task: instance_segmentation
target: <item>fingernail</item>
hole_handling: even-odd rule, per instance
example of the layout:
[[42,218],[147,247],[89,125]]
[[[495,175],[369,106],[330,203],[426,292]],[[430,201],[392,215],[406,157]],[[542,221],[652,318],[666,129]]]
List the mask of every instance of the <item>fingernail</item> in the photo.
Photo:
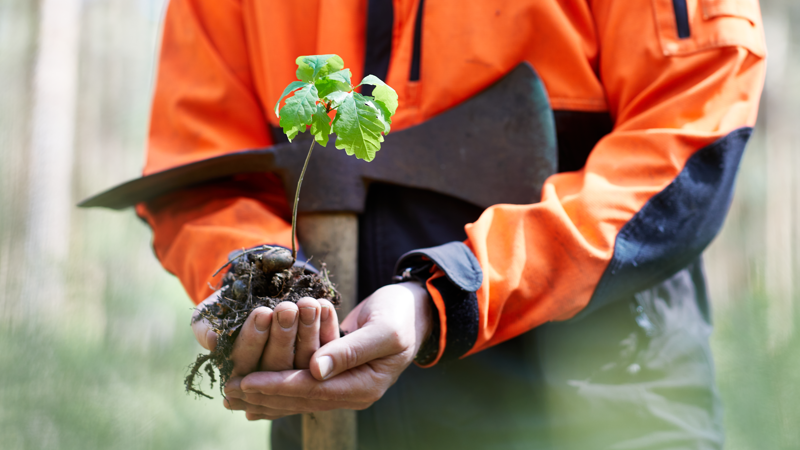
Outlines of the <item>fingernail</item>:
[[260,332],[264,332],[268,330],[271,320],[271,315],[263,313],[262,314],[258,314],[255,320],[255,326],[256,330]]
[[297,315],[297,311],[293,310],[284,310],[277,313],[278,317],[278,322],[282,328],[290,328],[295,322]]
[[304,307],[300,309],[300,321],[306,325],[310,325],[313,324],[316,318],[316,308],[310,307]]
[[328,377],[332,371],[333,367],[333,359],[329,356],[323,356],[316,359],[319,367],[321,376],[322,376],[323,380],[328,378]]
[[324,306],[321,310],[321,321],[327,321],[330,315],[330,309],[328,306]]

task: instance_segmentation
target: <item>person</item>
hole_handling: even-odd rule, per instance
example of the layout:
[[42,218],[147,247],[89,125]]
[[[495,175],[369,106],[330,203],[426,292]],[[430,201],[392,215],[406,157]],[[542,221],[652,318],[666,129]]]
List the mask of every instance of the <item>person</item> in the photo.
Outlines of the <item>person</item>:
[[[343,57],[356,80],[372,72],[397,90],[400,104],[392,131],[417,125],[473,96],[525,60],[534,67],[547,89],[558,138],[558,173],[547,179],[539,202],[483,208],[436,193],[377,182],[370,186],[365,211],[359,218],[359,297],[365,299],[341,322],[347,336],[336,339],[336,315],[330,304],[312,299],[257,310],[246,322],[235,349],[236,375],[226,387],[227,408],[245,410],[248,420],[271,419],[274,449],[299,448],[298,413],[343,408],[357,409],[360,448],[722,448],[723,433],[709,345],[710,315],[700,255],[720,228],[731,198],[736,169],[754,124],[765,70],[763,29],[757,3],[730,0],[516,1],[394,0],[291,2],[267,0],[171,0],[166,15],[154,98],[145,175],[241,149],[265,147],[278,141],[273,107],[284,87],[294,79],[296,56],[334,53]],[[275,174],[244,174],[170,193],[137,206],[137,212],[154,229],[153,247],[164,268],[177,276],[194,302],[213,301],[209,278],[233,250],[271,244],[291,247],[287,198]],[[423,275],[392,285],[396,265]],[[210,349],[215,339],[200,323],[194,327],[199,342]]]

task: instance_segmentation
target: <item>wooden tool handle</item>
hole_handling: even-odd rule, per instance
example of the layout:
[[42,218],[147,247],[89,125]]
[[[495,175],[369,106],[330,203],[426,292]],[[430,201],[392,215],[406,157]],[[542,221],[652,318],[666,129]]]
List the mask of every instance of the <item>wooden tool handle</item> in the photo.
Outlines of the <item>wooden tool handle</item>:
[[[337,309],[340,323],[355,306],[357,291],[357,268],[358,220],[355,213],[336,213],[303,213],[298,218],[298,235],[305,254],[309,257],[313,256],[312,263],[325,262],[331,274],[331,280],[341,295],[341,303]],[[352,410],[335,410],[333,411],[304,414],[302,420],[303,450],[356,450],[357,444],[356,412]]]

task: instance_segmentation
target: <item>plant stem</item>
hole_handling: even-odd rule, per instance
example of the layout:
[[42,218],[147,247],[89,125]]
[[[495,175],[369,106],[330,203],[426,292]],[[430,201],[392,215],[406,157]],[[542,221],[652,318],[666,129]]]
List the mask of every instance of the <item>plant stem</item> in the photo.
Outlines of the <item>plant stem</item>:
[[312,138],[312,142],[309,151],[299,178],[293,207],[292,226],[292,256],[293,264],[296,260],[297,254],[295,239],[296,241],[296,231],[297,211],[299,200],[299,195],[305,172],[309,162],[316,140]]

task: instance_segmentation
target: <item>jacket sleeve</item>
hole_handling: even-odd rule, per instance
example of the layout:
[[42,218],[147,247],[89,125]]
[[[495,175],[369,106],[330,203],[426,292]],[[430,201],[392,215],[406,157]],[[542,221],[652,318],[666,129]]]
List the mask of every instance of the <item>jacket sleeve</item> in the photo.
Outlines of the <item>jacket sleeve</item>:
[[[145,175],[232,151],[269,146],[272,142],[263,106],[259,102],[251,70],[240,0],[171,0],[166,14],[152,112]],[[149,223],[154,232],[153,245],[156,255],[167,270],[177,276],[194,302],[198,303],[213,292],[211,274],[224,263],[230,251],[262,244],[276,244],[291,248],[290,212],[280,180],[272,174],[239,175],[223,182],[175,192],[151,202],[137,205],[137,214]]]
[[[547,322],[569,319],[662,281],[694,260],[719,231],[730,202],[734,179],[745,144],[754,124],[765,71],[763,33],[758,8],[736,9],[745,3],[725,0],[687,0],[688,17],[683,24],[673,8],[682,3],[668,0],[637,0],[625,2],[599,1],[592,4],[600,47],[598,77],[602,80],[615,124],[613,131],[598,142],[582,170],[557,174],[545,181],[541,202],[528,205],[496,205],[487,209],[475,223],[467,225],[467,241],[402,257],[397,271],[421,258],[437,263],[426,283],[438,313],[438,351],[423,366],[472,354],[514,337]],[[463,282],[478,277],[480,283]]]

